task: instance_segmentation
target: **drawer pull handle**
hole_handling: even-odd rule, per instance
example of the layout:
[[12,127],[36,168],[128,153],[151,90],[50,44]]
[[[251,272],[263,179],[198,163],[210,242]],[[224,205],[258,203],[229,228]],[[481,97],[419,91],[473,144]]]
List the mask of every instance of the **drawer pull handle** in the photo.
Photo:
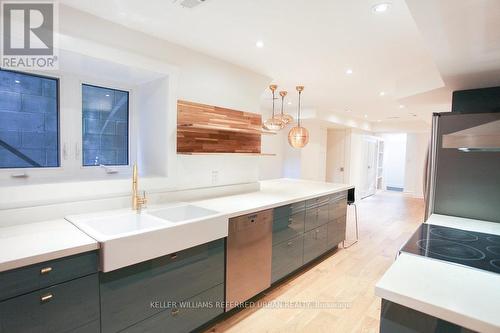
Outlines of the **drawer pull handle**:
[[41,303],[46,303],[50,301],[53,297],[53,294],[49,293],[50,294],[46,294],[42,296],[41,297],[40,299]]
[[177,253],[173,253],[175,254],[171,254],[170,256],[172,260],[175,260],[177,257]]
[[175,308],[171,310],[171,315],[173,316],[177,316],[179,313],[179,309],[177,308]]
[[52,271],[52,267],[45,267],[41,269],[40,272],[41,275],[47,274],[51,272]]

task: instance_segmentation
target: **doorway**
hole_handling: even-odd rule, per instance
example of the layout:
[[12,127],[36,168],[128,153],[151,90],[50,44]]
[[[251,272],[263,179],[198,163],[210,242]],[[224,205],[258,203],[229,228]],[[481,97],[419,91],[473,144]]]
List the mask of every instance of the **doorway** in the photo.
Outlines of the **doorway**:
[[383,188],[389,191],[403,192],[405,189],[404,187],[405,181],[406,155],[407,133],[395,133],[393,134],[384,134],[383,136],[384,142],[383,178],[384,180]]

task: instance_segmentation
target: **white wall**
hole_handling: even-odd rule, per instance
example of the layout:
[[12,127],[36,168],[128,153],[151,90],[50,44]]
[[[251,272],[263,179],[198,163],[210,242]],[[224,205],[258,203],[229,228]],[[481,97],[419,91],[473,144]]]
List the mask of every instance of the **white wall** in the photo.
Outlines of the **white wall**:
[[[260,113],[260,96],[270,82],[269,78],[241,67],[153,37],[104,20],[83,12],[61,5],[59,9],[59,24],[61,57],[66,51],[85,56],[117,63],[122,66],[129,66],[135,70],[140,69],[161,73],[160,77],[168,77],[163,88],[167,103],[164,108],[146,111],[165,114],[155,131],[160,133],[157,139],[162,140],[155,148],[161,150],[163,155],[164,149],[168,149],[167,158],[162,157],[160,163],[169,165],[162,168],[168,172],[161,172],[162,179],[143,179],[141,183],[146,190],[175,189],[254,182],[258,180],[260,169],[264,168],[263,177],[281,176],[280,169],[281,157],[266,157],[267,161],[261,164],[258,157],[234,157],[226,158],[206,156],[180,156],[175,153],[176,109],[176,99],[182,99],[256,113]],[[59,202],[61,196],[50,193],[66,193],[65,199],[83,200],[88,198],[88,193],[94,193],[94,199],[104,196],[124,194],[129,192],[128,180],[115,180],[110,175],[109,180],[94,182],[82,182],[64,183],[60,181],[49,186],[40,185],[44,180],[31,177],[27,180],[22,180],[12,186],[0,188],[1,207],[9,207],[11,201],[17,207],[27,205],[31,202]],[[281,137],[265,138],[264,149],[269,148],[270,152],[282,143],[272,143]],[[91,66],[85,69],[91,74],[99,75],[99,69]],[[150,171],[156,174],[162,167],[155,165]],[[157,91],[156,96],[163,94]],[[271,167],[266,163],[273,163]]]
[[404,188],[405,184],[405,175],[406,153],[406,145],[407,137],[406,133],[398,133],[396,134],[384,134],[382,135],[384,142],[384,150],[383,173],[385,186],[390,187]]
[[278,132],[277,135],[262,135],[262,152],[267,153],[276,154],[276,156],[263,156],[258,159],[259,171],[259,178],[262,180],[269,179],[282,178],[284,174],[284,162],[286,145],[288,145],[287,138],[289,129],[289,125],[288,127]]
[[[284,177],[321,181],[326,181],[326,162],[327,130],[326,128],[322,126],[321,122],[316,120],[304,120],[301,125],[309,130],[309,142],[305,147],[300,149],[292,148],[287,142],[285,143],[283,165],[283,173]],[[288,133],[290,127],[288,127],[285,132]]]
[[415,197],[423,198],[423,189],[424,169],[425,159],[430,138],[430,133],[427,132],[423,133],[407,133],[406,150],[406,161],[405,170],[404,191],[408,194]]
[[[177,71],[175,86],[175,98],[256,113],[260,113],[260,96],[270,81],[268,77],[218,59],[197,52],[166,41],[161,40],[62,5],[60,9],[60,32],[77,40],[89,41],[117,49],[138,54],[175,67]],[[222,159],[218,156],[171,156],[169,163],[174,159],[176,164],[175,171],[175,182],[169,182],[173,186],[180,188],[203,187],[217,185],[222,185],[255,181],[259,180],[259,161],[257,157],[234,157]],[[172,116],[176,116],[176,108],[171,108],[166,111]],[[274,162],[279,165],[280,159],[275,157]],[[218,174],[214,183],[213,173]],[[274,140],[280,140],[277,136]],[[80,28],[85,25],[85,29]]]
[[319,181],[326,181],[326,156],[327,134],[327,129],[323,127],[319,122],[306,120],[302,122],[302,126],[306,127],[309,131],[309,142],[307,146],[301,149],[301,178],[303,179]]

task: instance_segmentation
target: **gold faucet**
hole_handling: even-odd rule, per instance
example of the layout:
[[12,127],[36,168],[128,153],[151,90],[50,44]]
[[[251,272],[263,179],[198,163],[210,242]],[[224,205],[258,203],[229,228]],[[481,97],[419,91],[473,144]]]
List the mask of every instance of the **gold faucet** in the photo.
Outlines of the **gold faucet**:
[[144,190],[142,197],[138,193],[138,169],[136,164],[134,164],[133,168],[132,189],[132,209],[140,213],[142,208],[146,205],[147,201],[146,194]]

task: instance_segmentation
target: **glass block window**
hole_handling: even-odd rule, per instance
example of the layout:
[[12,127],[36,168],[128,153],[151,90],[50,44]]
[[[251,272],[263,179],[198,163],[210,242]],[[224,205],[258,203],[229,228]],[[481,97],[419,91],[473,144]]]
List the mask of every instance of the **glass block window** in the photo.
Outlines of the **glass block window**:
[[82,122],[83,144],[83,166],[111,165],[128,165],[129,143],[129,93],[125,91],[89,85],[82,85],[82,110],[83,117]]
[[36,168],[55,167],[59,166],[58,84],[57,79],[0,69],[0,168]]

